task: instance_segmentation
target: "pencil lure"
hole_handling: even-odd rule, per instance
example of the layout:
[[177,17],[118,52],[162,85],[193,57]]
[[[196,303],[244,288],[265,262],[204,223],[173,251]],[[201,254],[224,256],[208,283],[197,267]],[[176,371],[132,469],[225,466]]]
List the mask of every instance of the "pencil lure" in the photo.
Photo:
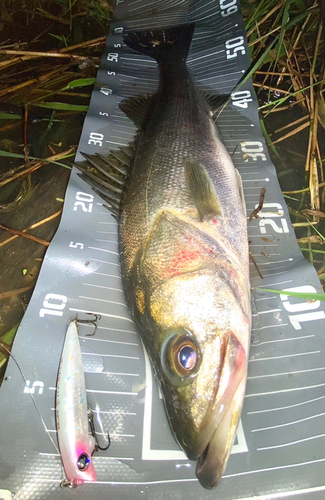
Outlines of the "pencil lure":
[[[95,437],[92,413],[87,404],[85,379],[78,333],[78,324],[80,320],[76,318],[69,323],[61,356],[58,376],[56,396],[56,417],[59,447],[67,481],[63,481],[62,486],[76,487],[87,481],[96,481],[97,478],[91,455],[100,448]],[[90,424],[92,434],[88,433]]]

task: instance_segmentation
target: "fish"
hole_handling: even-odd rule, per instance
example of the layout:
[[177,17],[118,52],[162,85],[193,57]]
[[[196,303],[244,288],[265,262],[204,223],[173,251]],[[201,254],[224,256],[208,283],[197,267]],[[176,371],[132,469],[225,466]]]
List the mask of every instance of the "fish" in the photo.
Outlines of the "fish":
[[96,449],[96,438],[89,433],[89,415],[87,403],[84,371],[78,333],[78,320],[74,319],[69,322],[65,338],[59,366],[56,395],[56,421],[59,447],[63,465],[67,480],[62,482],[62,486],[77,487],[87,481],[96,481],[97,477],[91,456]]
[[103,198],[118,221],[122,279],[127,304],[150,358],[163,398],[170,426],[175,438],[190,460],[197,461],[196,475],[203,488],[212,489],[218,484],[226,467],[240,418],[245,393],[251,326],[249,260],[246,211],[241,178],[222,141],[215,122],[219,97],[200,90],[190,75],[186,62],[195,27],[191,24],[171,28],[125,33],[124,41],[128,48],[157,60],[159,72],[159,86],[155,95],[135,96],[123,100],[119,107],[136,124],[138,131],[134,143],[110,152],[92,155],[84,154],[85,161],[77,164],[82,176]]

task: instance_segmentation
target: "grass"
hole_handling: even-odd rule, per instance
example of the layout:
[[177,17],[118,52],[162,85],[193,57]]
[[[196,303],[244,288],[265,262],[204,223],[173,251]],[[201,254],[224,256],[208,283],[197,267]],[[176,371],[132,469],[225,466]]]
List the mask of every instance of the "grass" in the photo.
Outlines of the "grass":
[[[325,65],[323,54],[324,48],[324,28],[322,20],[321,5],[318,1],[284,0],[277,1],[265,0],[257,1],[243,2],[249,45],[253,62],[249,73],[253,78],[253,83],[259,99],[262,130],[278,172],[279,180],[284,189],[284,193],[298,240],[304,239],[301,248],[307,258],[315,265],[320,279],[324,280],[325,258],[315,262],[314,254],[323,255],[323,250],[325,226],[323,215],[325,199],[324,165],[325,123],[325,103],[324,99]],[[319,234],[319,239],[315,241],[310,232],[311,228]],[[300,220],[304,209],[309,209],[307,217],[303,215],[304,223]],[[294,171],[295,175],[286,175],[287,171]]]
[[310,301],[315,301],[317,300],[325,302],[325,293],[310,293],[296,292],[284,291],[286,290],[281,291],[272,289],[264,288],[258,288],[258,290],[264,291],[281,295],[288,296],[305,299],[305,300]]

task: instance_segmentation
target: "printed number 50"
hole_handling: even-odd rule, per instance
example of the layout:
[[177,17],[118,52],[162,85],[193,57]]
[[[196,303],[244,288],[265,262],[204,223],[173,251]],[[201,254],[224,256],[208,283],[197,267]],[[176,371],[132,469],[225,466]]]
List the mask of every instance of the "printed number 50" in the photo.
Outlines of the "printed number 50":
[[239,51],[243,56],[245,53],[244,40],[243,36],[239,36],[237,37],[232,39],[225,42],[227,60],[232,59],[237,57]]

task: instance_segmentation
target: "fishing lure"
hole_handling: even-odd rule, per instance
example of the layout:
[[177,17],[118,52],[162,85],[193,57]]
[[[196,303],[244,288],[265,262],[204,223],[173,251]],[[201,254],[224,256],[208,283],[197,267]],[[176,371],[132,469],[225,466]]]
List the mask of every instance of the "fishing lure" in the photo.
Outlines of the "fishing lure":
[[[99,446],[95,434],[92,411],[87,405],[85,379],[78,333],[78,323],[92,323],[95,327],[94,335],[97,327],[95,321],[100,318],[96,315],[94,320],[79,320],[75,318],[69,323],[62,351],[58,375],[56,397],[56,419],[59,445],[61,457],[67,480],[62,482],[61,486],[77,487],[87,481],[96,481],[97,477],[92,458],[93,453],[99,449],[106,450],[110,444],[109,435],[107,447],[103,448]],[[91,430],[89,435],[89,425]]]

